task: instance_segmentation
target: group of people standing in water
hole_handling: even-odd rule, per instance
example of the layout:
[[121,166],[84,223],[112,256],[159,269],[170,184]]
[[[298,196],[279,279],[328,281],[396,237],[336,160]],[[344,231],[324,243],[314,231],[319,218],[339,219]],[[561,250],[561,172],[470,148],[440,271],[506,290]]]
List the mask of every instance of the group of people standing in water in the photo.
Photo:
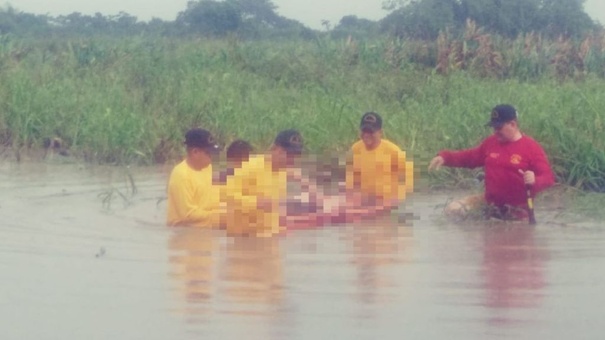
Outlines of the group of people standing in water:
[[[414,166],[403,150],[383,136],[382,117],[374,112],[367,112],[361,118],[359,129],[360,140],[353,144],[346,168],[346,180],[338,184],[338,194],[327,194],[300,165],[303,157],[304,139],[296,129],[280,131],[266,154],[256,154],[248,142],[238,139],[227,148],[227,169],[217,175],[213,172],[212,160],[221,150],[208,130],[197,128],[189,130],[185,136],[186,158],[172,169],[168,185],[167,223],[172,226],[183,225],[223,228],[231,235],[273,236],[290,227],[311,227],[320,225],[355,221],[364,218],[370,218],[398,207],[414,189]],[[437,170],[442,166],[476,168],[485,167],[485,194],[452,202],[445,211],[458,214],[474,209],[483,209],[488,216],[506,219],[521,219],[527,217],[526,187],[531,187],[532,196],[552,185],[554,178],[550,165],[542,147],[530,137],[520,132],[516,108],[509,105],[498,105],[492,110],[489,124],[495,132],[476,147],[459,151],[443,150],[430,162],[429,171]],[[292,193],[292,185],[300,186],[298,192]]]

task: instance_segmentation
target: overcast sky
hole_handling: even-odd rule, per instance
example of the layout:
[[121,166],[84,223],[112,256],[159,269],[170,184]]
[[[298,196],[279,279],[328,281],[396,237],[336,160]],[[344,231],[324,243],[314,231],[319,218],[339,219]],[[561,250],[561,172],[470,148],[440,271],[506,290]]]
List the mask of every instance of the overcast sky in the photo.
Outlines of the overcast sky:
[[[136,16],[141,20],[147,20],[156,17],[166,20],[174,20],[178,12],[186,8],[187,0],[0,0],[0,3],[9,4],[21,11],[38,14],[49,14],[53,16],[63,15],[75,12],[80,12],[84,14],[92,14],[99,12],[105,15],[116,14],[122,11]],[[375,20],[385,17],[386,13],[381,8],[382,0],[272,0],[278,7],[278,12],[283,16],[297,20],[312,28],[318,29],[322,27],[320,22],[324,19],[330,21],[335,26],[344,15],[355,15],[359,17]],[[605,25],[605,0],[587,0],[585,6],[587,13]]]

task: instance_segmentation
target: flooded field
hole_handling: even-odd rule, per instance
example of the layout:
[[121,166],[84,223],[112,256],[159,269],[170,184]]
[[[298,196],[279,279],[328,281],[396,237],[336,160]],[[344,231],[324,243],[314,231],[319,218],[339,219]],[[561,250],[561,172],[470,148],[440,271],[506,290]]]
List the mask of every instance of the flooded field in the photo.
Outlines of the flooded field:
[[602,320],[605,301],[605,228],[599,225],[565,226],[555,223],[538,208],[536,228],[521,224],[447,224],[441,216],[440,206],[446,202],[447,195],[417,194],[400,210],[414,214],[404,220],[398,213],[361,224],[292,231],[274,239],[229,238],[218,232],[165,227],[165,189],[169,168],[121,169],[64,164],[0,162],[0,339],[279,339],[601,339],[605,330]]

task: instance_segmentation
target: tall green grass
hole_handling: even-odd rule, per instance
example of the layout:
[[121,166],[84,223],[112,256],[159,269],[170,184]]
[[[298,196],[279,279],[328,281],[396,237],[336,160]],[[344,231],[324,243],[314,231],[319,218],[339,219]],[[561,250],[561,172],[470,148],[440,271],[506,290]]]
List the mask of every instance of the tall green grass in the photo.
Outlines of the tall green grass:
[[[45,138],[60,137],[75,155],[93,161],[108,163],[150,163],[176,160],[181,157],[183,133],[190,127],[201,126],[212,130],[223,144],[237,138],[248,139],[261,149],[269,145],[278,130],[293,127],[301,129],[311,153],[343,153],[357,137],[358,120],[364,112],[371,110],[384,115],[386,136],[403,147],[422,169],[439,149],[471,147],[491,132],[483,127],[491,108],[498,103],[511,103],[520,110],[522,129],[542,142],[552,161],[560,181],[576,186],[596,190],[605,189],[603,122],[605,103],[603,74],[585,67],[581,77],[560,77],[556,67],[544,60],[549,54],[545,52],[506,52],[517,58],[502,56],[506,66],[494,74],[478,72],[478,67],[449,65],[445,74],[437,74],[438,48],[436,43],[408,41],[335,41],[319,39],[311,42],[243,42],[235,40],[179,40],[132,38],[117,40],[99,38],[77,41],[17,41],[4,37],[0,41],[0,144],[18,151],[42,147]],[[595,49],[589,56],[596,66],[604,53]],[[493,43],[513,48],[521,42],[497,42]],[[466,64],[477,65],[478,59]]]

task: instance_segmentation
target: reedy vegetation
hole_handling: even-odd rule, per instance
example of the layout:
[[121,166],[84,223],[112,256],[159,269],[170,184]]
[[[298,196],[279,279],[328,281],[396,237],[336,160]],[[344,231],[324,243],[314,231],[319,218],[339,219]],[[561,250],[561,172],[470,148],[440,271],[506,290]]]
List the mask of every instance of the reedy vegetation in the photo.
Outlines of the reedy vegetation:
[[[577,40],[546,40],[532,33],[513,40],[486,34],[469,22],[464,37],[454,38],[443,32],[435,42],[387,39],[368,41],[317,39],[313,41],[272,42],[266,41],[242,42],[233,37],[220,40],[129,37],[117,39],[100,37],[74,40],[16,40],[6,36],[0,37],[0,143],[18,153],[42,146],[45,138],[60,137],[70,148],[72,153],[89,161],[124,164],[175,161],[182,155],[182,135],[187,128],[199,126],[211,129],[223,144],[237,138],[249,139],[260,149],[269,145],[277,130],[293,127],[301,129],[310,152],[322,154],[343,154],[357,137],[357,122],[363,112],[373,110],[384,115],[386,137],[400,144],[422,170],[437,151],[443,148],[466,148],[474,145],[491,132],[484,127],[490,108],[499,103],[510,103],[519,108],[522,129],[543,143],[561,182],[587,189],[601,191],[605,189],[605,143],[603,135],[605,68],[605,36],[602,32]],[[460,172],[448,171],[441,179],[456,177]]]

